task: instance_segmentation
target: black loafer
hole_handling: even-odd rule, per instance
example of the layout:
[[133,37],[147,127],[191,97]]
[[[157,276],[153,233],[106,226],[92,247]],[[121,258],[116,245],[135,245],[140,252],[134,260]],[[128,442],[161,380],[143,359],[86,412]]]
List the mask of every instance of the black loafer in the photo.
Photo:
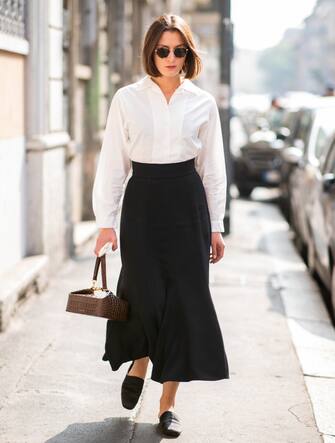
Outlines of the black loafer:
[[[139,399],[142,392],[143,387],[144,383],[144,379],[136,376],[126,375],[121,387],[121,399],[123,407],[130,410],[134,408],[138,402]],[[128,369],[127,374],[128,374],[134,364],[134,360]]]
[[178,437],[181,433],[182,432],[181,423],[179,417],[172,411],[167,411],[163,412],[159,418],[158,428],[163,434],[167,436]]

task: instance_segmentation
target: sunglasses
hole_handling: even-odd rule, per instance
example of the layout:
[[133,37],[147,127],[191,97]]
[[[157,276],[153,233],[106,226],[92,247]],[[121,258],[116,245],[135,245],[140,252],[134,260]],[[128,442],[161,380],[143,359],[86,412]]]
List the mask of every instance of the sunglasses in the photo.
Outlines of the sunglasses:
[[[155,53],[161,58],[166,58],[170,53],[170,49],[166,47],[160,47],[155,49]],[[188,51],[188,48],[181,47],[177,47],[173,49],[173,51],[174,55],[179,58],[185,57]]]

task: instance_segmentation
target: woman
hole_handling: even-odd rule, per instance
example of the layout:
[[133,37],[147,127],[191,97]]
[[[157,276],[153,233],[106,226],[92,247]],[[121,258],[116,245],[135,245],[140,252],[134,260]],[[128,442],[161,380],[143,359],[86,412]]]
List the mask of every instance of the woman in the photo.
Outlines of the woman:
[[132,361],[121,388],[122,405],[129,409],[135,408],[141,393],[149,359],[152,363],[151,379],[163,385],[158,414],[158,426],[164,434],[178,436],[181,432],[181,422],[174,409],[177,389],[180,382],[195,380],[218,380],[230,377],[221,331],[209,289],[209,263],[217,263],[223,256],[225,247],[222,237],[226,195],[226,172],[220,121],[217,106],[213,96],[195,85],[190,79],[195,78],[201,70],[201,61],[196,51],[190,28],[181,17],[165,13],[153,22],[145,35],[142,59],[146,75],[138,81],[118,89],[111,103],[93,189],[93,208],[100,231],[94,251],[96,255],[107,242],[111,242],[113,251],[118,248],[116,232],[119,204],[128,173],[133,170],[124,190],[120,222],[120,252],[122,265],[116,289],[117,295],[128,300],[130,307],[129,319],[125,322],[107,321],[105,353],[102,358],[110,363],[112,370],[117,370],[123,362]]

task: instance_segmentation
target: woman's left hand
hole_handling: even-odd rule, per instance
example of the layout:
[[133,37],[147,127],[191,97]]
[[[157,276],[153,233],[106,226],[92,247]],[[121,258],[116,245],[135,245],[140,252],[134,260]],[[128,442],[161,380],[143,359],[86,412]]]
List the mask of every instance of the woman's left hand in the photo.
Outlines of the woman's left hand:
[[210,254],[210,263],[215,263],[219,261],[224,255],[225,245],[222,236],[220,232],[212,232],[211,237],[211,248],[212,250]]

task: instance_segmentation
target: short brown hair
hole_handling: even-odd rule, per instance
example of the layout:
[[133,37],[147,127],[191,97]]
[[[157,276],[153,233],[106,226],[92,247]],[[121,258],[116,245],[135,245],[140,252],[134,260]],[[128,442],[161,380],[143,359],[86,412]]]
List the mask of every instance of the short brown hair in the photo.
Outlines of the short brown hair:
[[148,75],[154,77],[159,77],[161,75],[156,66],[154,60],[154,51],[158,43],[161,36],[164,31],[179,31],[188,49],[183,69],[186,78],[192,79],[198,76],[202,68],[202,63],[200,57],[196,51],[193,36],[190,28],[183,18],[177,15],[166,13],[156,18],[147,31],[145,35],[142,53],[142,62],[145,70]]

